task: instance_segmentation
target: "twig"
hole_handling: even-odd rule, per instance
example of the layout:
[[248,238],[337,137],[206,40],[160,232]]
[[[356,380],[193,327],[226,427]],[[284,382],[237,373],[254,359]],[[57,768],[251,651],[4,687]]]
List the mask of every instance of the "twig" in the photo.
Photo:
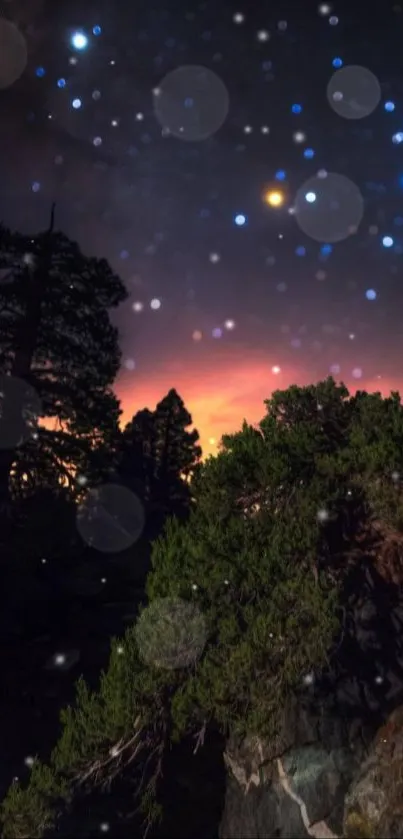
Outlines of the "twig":
[[204,742],[206,730],[207,723],[205,719],[203,726],[197,735],[195,735],[195,739],[197,738],[196,746],[195,747],[193,753],[193,755],[197,754],[198,750],[200,746],[204,746]]

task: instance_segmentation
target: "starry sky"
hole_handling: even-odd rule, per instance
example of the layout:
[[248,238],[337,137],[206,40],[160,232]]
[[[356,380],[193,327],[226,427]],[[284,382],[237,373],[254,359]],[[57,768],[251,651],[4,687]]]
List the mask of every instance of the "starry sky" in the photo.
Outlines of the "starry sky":
[[171,387],[176,387],[191,412],[206,455],[216,451],[221,434],[236,430],[244,418],[255,423],[265,414],[263,402],[275,389],[318,381],[331,373],[353,391],[358,387],[387,393],[392,389],[403,390],[403,10],[396,3],[368,4],[296,2],[228,3],[154,0],[150,2],[3,0],[0,4],[0,216],[9,226],[35,233],[47,225],[51,202],[56,200],[56,223],[89,254],[106,257],[128,286],[129,298],[112,317],[120,328],[123,364],[115,389],[122,402],[124,422],[145,405],[152,409]]

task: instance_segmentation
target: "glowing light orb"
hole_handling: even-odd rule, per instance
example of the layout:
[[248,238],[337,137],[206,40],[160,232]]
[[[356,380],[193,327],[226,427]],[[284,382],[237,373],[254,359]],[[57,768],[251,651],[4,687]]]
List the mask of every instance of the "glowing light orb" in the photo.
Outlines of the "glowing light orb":
[[343,64],[343,62],[341,58],[337,57],[335,58],[334,58],[332,62],[332,66],[337,69],[341,68]]
[[284,202],[284,196],[281,192],[277,191],[268,191],[265,195],[265,201],[269,206],[273,207],[277,207],[281,206]]
[[64,664],[66,660],[66,656],[63,654],[56,654],[54,657],[54,663],[58,666],[60,666]]
[[102,31],[100,26],[99,25],[95,25],[97,26],[94,26],[92,31],[95,36],[99,36],[100,35]]
[[63,88],[66,86],[66,81],[64,78],[60,78],[57,83],[57,86],[62,89]]
[[150,305],[151,309],[156,310],[160,309],[161,305],[161,300],[157,298],[155,298],[151,300]]
[[295,252],[297,256],[305,256],[306,252],[306,250],[304,246],[298,246]]
[[305,149],[303,155],[305,159],[311,159],[313,158],[315,153],[313,149],[309,148],[307,149]]
[[291,109],[293,114],[300,114],[302,111],[302,106],[299,104],[293,104]]
[[38,78],[42,78],[45,76],[46,72],[44,67],[41,66],[36,69],[35,73]]
[[376,299],[377,295],[375,290],[373,289],[368,289],[366,292],[366,298],[371,301]]
[[329,18],[329,23],[331,26],[335,26],[338,25],[339,21],[339,20],[337,16],[333,16]]
[[281,368],[278,366],[276,365],[272,367],[272,373],[276,375],[277,375],[281,372]]
[[306,139],[306,135],[302,132],[296,132],[293,134],[293,138],[294,142],[299,143],[303,143]]
[[216,339],[217,339],[221,338],[223,333],[222,332],[221,328],[217,327],[212,330],[212,337]]
[[389,248],[393,246],[394,242],[392,237],[388,236],[384,236],[382,240],[382,243],[385,248]]
[[399,144],[403,142],[403,132],[396,132],[392,137],[392,142],[395,144]]
[[237,214],[234,220],[236,225],[239,226],[243,226],[245,225],[247,220],[245,215],[241,214]]
[[391,101],[387,101],[384,105],[384,107],[385,111],[389,112],[393,112],[395,109],[395,104]]
[[308,192],[305,196],[306,201],[309,203],[314,203],[316,200],[316,194],[313,192]]
[[276,172],[275,179],[279,181],[284,181],[286,178],[286,172],[283,170],[279,170]]
[[227,319],[224,325],[227,330],[233,330],[235,327],[235,322],[231,319]]
[[82,101],[78,98],[77,98],[73,100],[72,105],[73,109],[76,109],[74,110],[80,109],[82,105]]
[[74,49],[79,50],[79,51],[83,50],[87,47],[88,43],[88,39],[86,35],[82,32],[75,32],[71,39],[71,43]]

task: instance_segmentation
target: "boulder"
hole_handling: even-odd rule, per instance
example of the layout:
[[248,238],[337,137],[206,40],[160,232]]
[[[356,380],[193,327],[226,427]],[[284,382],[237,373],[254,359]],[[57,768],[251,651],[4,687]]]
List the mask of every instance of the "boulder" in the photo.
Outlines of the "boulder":
[[346,797],[344,813],[344,834],[347,839],[374,839],[381,836],[387,839],[396,839],[403,836],[403,705],[392,712],[386,722],[378,731],[367,758],[363,763],[357,776]]
[[224,810],[220,827],[220,839],[235,839],[242,837],[261,839],[294,837],[298,839],[311,836],[317,839],[334,839],[342,835],[344,803],[347,792],[367,753],[363,731],[359,720],[353,718],[348,722],[320,712],[316,714],[293,703],[284,714],[282,730],[270,743],[249,737],[237,742],[233,739],[228,742],[224,757],[228,773]]

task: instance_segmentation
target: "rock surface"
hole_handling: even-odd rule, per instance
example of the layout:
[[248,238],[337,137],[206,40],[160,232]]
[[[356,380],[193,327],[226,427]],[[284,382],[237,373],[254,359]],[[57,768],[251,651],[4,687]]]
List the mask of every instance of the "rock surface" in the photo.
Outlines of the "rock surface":
[[352,719],[347,723],[327,715],[309,712],[294,705],[287,710],[284,716],[283,730],[276,740],[270,744],[250,739],[239,742],[229,742],[225,754],[228,776],[225,804],[220,830],[220,839],[237,839],[241,837],[256,837],[260,839],[313,836],[317,839],[333,839],[342,835],[344,802],[349,787],[367,753],[360,721]]
[[375,570],[354,568],[354,577],[347,597],[349,617],[344,623],[341,641],[327,675],[312,674],[288,708],[284,709],[282,729],[275,738],[265,742],[250,738],[240,741],[228,740],[225,754],[227,778],[225,802],[220,827],[220,839],[237,839],[244,836],[262,839],[296,837],[370,839],[403,837],[403,606],[402,591]]
[[396,839],[403,836],[403,705],[391,714],[386,722],[377,733],[367,758],[363,763],[346,799],[344,819],[344,836],[353,839],[375,839],[380,836],[389,839]]
[[[344,724],[339,720],[323,717],[319,719],[302,712],[298,726],[292,716],[296,709],[287,712],[284,719],[284,734],[272,745],[251,739],[228,743],[225,756],[228,775],[224,810],[220,828],[220,839],[270,839],[287,837],[325,839],[380,839],[400,839],[403,835],[403,705],[392,712],[376,733],[368,749],[366,745],[367,734],[356,719]],[[291,732],[297,733],[297,741],[290,745]]]

